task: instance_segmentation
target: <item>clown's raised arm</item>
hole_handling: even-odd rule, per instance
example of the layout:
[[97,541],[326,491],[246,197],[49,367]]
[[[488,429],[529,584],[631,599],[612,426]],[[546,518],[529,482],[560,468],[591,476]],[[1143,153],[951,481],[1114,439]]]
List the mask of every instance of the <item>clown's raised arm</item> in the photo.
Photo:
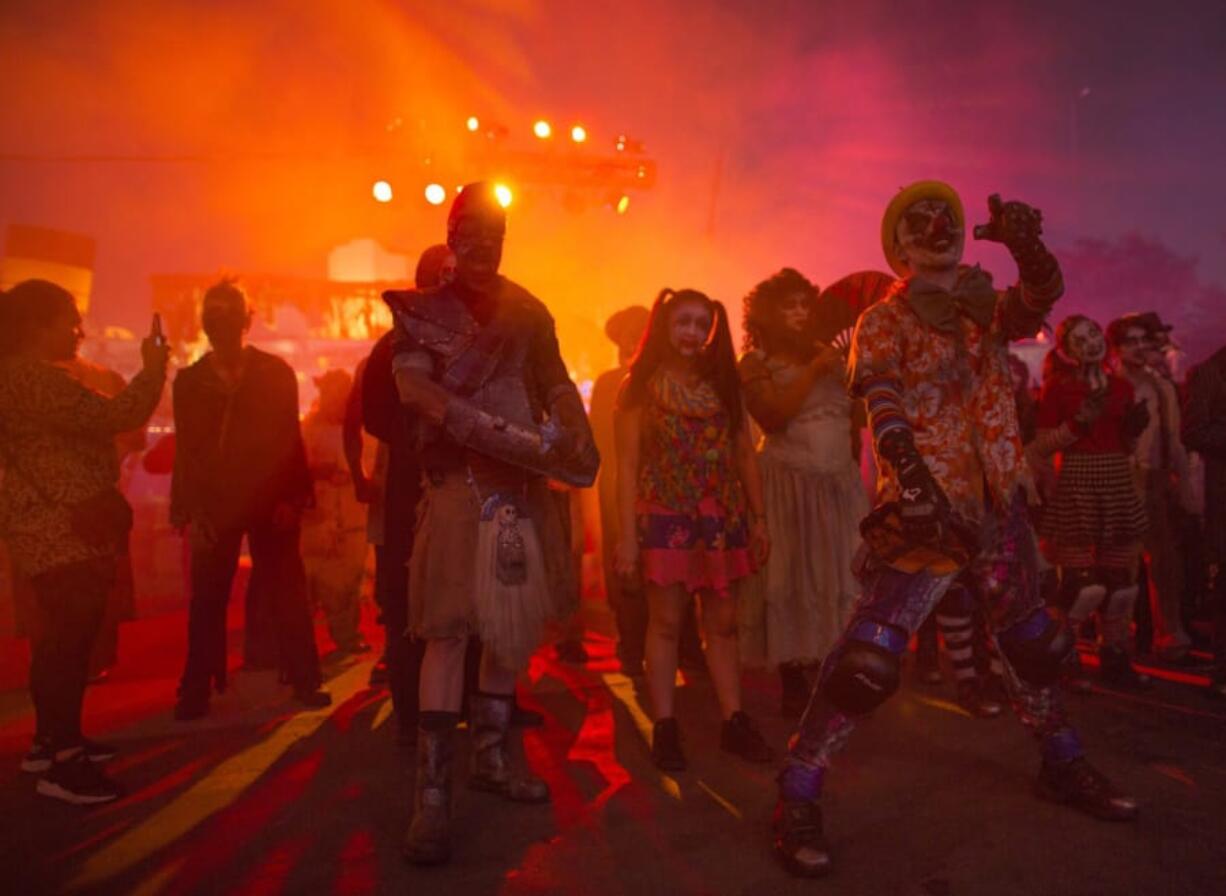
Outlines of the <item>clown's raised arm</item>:
[[1018,266],[1018,283],[1003,292],[999,303],[997,322],[1002,336],[1009,341],[1035,336],[1041,328],[1056,301],[1062,296],[1064,288],[1062,273],[1058,261],[1042,241],[1042,214],[1037,209],[1018,201],[1001,202],[999,196],[993,194],[988,201],[990,223],[974,228],[975,238],[1001,242],[1006,247]]

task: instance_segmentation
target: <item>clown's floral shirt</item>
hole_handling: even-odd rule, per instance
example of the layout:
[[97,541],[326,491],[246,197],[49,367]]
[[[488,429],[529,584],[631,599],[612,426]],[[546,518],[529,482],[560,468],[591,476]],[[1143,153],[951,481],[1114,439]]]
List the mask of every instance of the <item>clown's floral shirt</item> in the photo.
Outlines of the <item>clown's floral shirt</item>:
[[[1008,341],[1036,335],[1055,296],[1033,299],[1020,286],[1002,291],[992,290],[990,277],[976,267],[962,269],[957,286],[947,296],[961,309],[977,303],[977,316],[959,311],[943,329],[923,321],[908,297],[914,286],[911,280],[897,281],[886,297],[862,313],[853,337],[850,366],[851,391],[867,399],[875,446],[880,435],[892,426],[910,426],[917,447],[956,512],[970,520],[982,519],[987,504],[1004,511],[1028,474],[1024,461],[1007,354]],[[878,456],[878,501],[898,500],[899,486],[891,464]],[[934,288],[926,284],[921,287],[930,299]]]

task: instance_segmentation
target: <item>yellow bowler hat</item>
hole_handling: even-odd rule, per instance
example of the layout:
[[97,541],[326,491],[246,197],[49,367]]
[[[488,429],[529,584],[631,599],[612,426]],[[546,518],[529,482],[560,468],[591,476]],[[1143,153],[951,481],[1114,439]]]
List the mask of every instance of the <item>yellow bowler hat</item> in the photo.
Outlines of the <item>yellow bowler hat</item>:
[[965,228],[965,217],[962,202],[956,191],[949,184],[936,180],[921,180],[913,183],[903,188],[895,195],[886,208],[881,224],[881,238],[884,255],[891,269],[900,277],[906,277],[909,271],[898,256],[896,244],[896,233],[899,220],[906,209],[916,202],[927,199],[937,199],[945,201],[951,208],[960,227]]

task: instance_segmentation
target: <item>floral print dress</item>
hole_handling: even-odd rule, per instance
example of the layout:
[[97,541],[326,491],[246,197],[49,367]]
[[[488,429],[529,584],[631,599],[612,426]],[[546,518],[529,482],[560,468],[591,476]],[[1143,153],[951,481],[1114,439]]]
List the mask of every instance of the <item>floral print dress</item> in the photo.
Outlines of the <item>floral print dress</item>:
[[744,490],[734,465],[734,439],[728,415],[712,385],[704,381],[692,388],[661,371],[649,384],[649,400],[644,411],[636,510],[637,525],[643,574],[647,582],[665,586],[683,584],[688,592],[707,590],[723,595],[729,594],[732,583],[752,573]]

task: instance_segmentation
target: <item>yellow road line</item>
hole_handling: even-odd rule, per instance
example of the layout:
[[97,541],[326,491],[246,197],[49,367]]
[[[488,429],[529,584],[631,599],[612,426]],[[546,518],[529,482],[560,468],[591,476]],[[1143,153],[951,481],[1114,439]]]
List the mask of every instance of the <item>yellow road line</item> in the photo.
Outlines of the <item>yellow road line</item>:
[[[625,706],[644,741],[650,745],[652,730],[652,723],[638,701],[632,680],[619,673],[604,673],[601,677],[611,694]],[[658,776],[659,783],[666,794],[676,800],[681,801],[681,792],[678,782],[672,777],[661,772]]]
[[698,780],[699,787],[703,790],[719,805],[731,814],[735,818],[738,820],[743,820],[743,813],[733,804],[714,790],[702,780]]
[[372,731],[380,728],[391,716],[393,712],[393,705],[390,697],[386,698],[373,718],[370,726]]
[[370,663],[353,666],[327,684],[334,701],[330,707],[298,713],[262,740],[225,761],[167,805],[89,858],[78,874],[68,885],[69,890],[79,889],[101,882],[125,871],[184,836],[215,813],[230,805],[295,743],[312,735],[335,710],[366,685]]

